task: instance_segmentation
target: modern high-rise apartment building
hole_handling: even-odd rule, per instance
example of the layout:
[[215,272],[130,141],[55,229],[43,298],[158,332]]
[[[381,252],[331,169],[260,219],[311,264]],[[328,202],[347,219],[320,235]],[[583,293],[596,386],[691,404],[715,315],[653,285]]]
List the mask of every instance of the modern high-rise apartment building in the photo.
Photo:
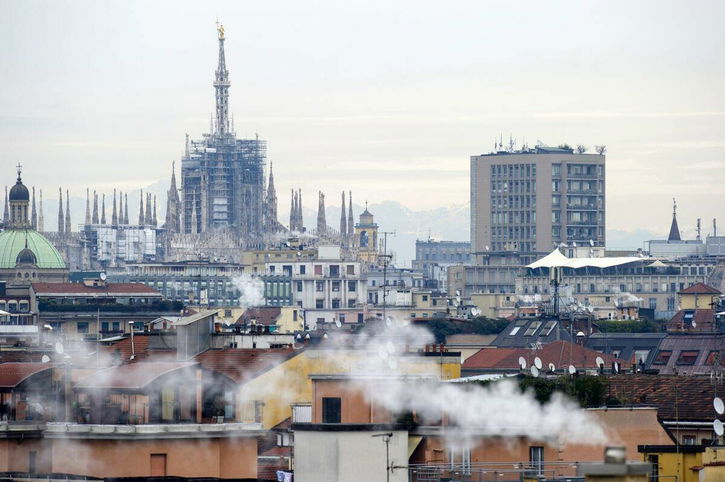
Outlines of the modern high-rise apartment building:
[[518,151],[503,151],[471,157],[471,233],[472,255],[483,255],[490,253],[519,252],[523,262],[531,262],[540,254],[547,253],[562,243],[602,247],[605,243],[605,155],[576,153],[570,148],[537,147]]

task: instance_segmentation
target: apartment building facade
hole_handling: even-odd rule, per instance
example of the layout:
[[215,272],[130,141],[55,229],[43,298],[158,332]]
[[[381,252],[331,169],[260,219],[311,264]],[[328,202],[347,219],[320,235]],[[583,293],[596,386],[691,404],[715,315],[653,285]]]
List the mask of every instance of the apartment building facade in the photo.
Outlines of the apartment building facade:
[[598,154],[576,153],[569,147],[553,148],[540,146],[519,151],[500,151],[471,157],[471,249],[474,256],[494,252],[518,252],[526,257],[525,262],[532,262],[538,253],[547,253],[562,243],[599,246],[605,246],[605,156]]

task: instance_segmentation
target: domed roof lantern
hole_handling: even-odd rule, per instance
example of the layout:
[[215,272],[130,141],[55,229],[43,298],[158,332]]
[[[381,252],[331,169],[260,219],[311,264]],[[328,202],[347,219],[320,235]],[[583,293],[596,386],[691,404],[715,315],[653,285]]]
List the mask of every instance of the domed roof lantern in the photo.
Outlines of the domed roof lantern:
[[17,168],[18,176],[15,184],[10,190],[8,198],[10,202],[16,201],[22,201],[29,202],[30,198],[29,190],[27,188],[22,182],[21,176],[22,166],[18,163]]
[[26,264],[37,265],[37,258],[35,254],[32,250],[28,248],[28,240],[26,235],[25,242],[25,247],[18,254],[16,258],[16,265]]

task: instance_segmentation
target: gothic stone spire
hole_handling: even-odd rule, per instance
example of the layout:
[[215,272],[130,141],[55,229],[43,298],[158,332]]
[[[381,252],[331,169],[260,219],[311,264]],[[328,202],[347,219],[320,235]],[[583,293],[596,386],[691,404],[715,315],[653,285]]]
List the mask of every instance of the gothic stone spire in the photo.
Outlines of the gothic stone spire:
[[58,223],[58,233],[61,233],[60,234],[64,233],[64,224],[63,205],[62,192],[62,188],[59,187],[59,200]]
[[215,80],[213,84],[216,92],[216,134],[221,135],[229,132],[228,100],[230,83],[228,70],[226,69],[224,47],[225,35],[223,25],[217,24],[219,48],[218,66],[215,75]]
[[144,213],[144,205],[143,190],[141,190],[140,193],[140,201],[139,214],[139,218],[138,222],[139,226],[143,226],[145,224]]
[[112,225],[114,226],[118,225],[118,221],[117,202],[117,193],[115,188],[114,188],[113,192],[113,196],[112,217]]
[[91,224],[90,203],[90,197],[89,188],[87,188],[86,191],[86,201],[85,220],[85,224],[87,225]]
[[65,222],[65,232],[70,234],[71,230],[71,216],[69,204],[69,192],[70,191],[66,190],[66,201]]
[[101,211],[100,220],[100,224],[106,224],[105,204],[105,193],[103,193],[102,196]]
[[92,220],[92,224],[95,224],[94,225],[99,223],[98,201],[98,196],[96,191],[94,189],[93,198],[93,203]]

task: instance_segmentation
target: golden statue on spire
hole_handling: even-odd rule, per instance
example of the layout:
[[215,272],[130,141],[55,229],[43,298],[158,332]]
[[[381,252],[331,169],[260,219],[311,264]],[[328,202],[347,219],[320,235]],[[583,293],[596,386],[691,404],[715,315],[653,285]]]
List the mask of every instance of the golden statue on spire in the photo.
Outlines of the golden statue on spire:
[[220,40],[224,40],[225,37],[223,24],[219,24],[221,23],[217,20],[216,22],[218,34],[218,39]]

